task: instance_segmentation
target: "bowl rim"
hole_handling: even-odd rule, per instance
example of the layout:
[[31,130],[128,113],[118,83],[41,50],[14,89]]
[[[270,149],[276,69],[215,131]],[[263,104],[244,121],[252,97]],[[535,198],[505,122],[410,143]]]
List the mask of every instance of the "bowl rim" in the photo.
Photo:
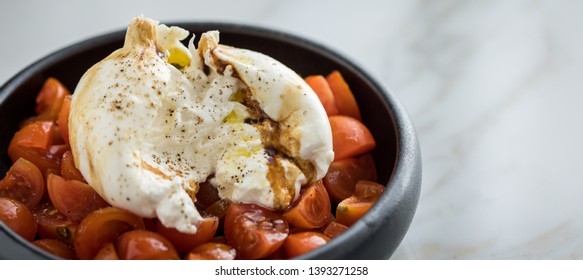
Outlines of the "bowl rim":
[[[255,25],[236,23],[208,21],[170,21],[162,24],[169,26],[178,26],[186,29],[195,28],[210,30],[215,29],[246,35],[258,36],[285,42],[316,53],[341,64],[345,66],[361,79],[365,81],[377,91],[385,109],[389,113],[394,130],[396,145],[395,162],[384,193],[370,210],[344,233],[331,240],[328,244],[294,259],[317,259],[330,254],[343,244],[361,239],[357,233],[367,231],[376,231],[382,224],[375,221],[380,216],[389,217],[398,210],[398,206],[405,200],[409,199],[409,203],[413,203],[409,219],[397,245],[401,242],[409,227],[418,203],[421,183],[421,157],[419,144],[413,124],[407,112],[396,96],[387,88],[380,85],[374,78],[358,65],[333,49],[320,43],[286,32]],[[122,29],[84,39],[43,56],[14,75],[0,87],[0,104],[8,97],[7,93],[13,91],[26,80],[36,73],[41,72],[58,62],[93,48],[96,43],[103,44],[113,42],[125,37],[126,29]],[[54,256],[28,242],[7,228],[4,224],[0,223],[0,230],[12,239],[21,243],[21,247],[26,248],[44,259],[54,259]],[[396,246],[387,253],[386,257],[390,257],[396,248]]]

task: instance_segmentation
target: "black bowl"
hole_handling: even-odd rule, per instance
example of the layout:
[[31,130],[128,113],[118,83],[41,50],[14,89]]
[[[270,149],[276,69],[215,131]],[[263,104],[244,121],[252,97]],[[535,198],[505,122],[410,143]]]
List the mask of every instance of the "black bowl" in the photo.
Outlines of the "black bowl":
[[[360,68],[328,48],[295,36],[261,28],[241,25],[216,23],[171,23],[186,29],[199,36],[203,31],[220,30],[220,42],[224,44],[250,49],[267,54],[289,66],[302,76],[314,74],[327,74],[334,70],[339,70],[352,88],[362,113],[364,121],[378,142],[373,154],[379,173],[379,181],[387,186],[386,190],[373,208],[347,231],[326,245],[300,257],[302,259],[387,259],[399,245],[408,229],[417,206],[421,183],[421,157],[415,131],[404,109],[394,96],[380,86]],[[0,89],[0,118],[2,122],[0,129],[0,174],[4,177],[11,164],[6,152],[10,140],[22,120],[34,114],[35,97],[45,80],[53,75],[73,91],[79,79],[88,68],[122,46],[125,30],[86,40],[56,52],[34,63],[16,75]],[[0,259],[50,259],[55,257],[35,247],[15,234],[0,221]]]

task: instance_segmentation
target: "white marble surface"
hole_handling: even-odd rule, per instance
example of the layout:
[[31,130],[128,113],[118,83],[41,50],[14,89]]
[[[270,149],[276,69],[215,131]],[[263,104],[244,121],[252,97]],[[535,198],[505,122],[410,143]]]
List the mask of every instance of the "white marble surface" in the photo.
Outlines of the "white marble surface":
[[0,85],[15,73],[42,56],[82,39],[124,27],[132,17],[142,14],[162,21],[207,20],[253,24],[285,31],[309,38],[337,50],[364,68],[383,85],[400,97],[416,125],[423,155],[423,186],[419,206],[411,228],[392,259],[583,259],[583,180],[579,173],[583,166],[583,109],[583,1],[273,1],[265,0],[243,1],[147,1],[133,2],[104,0],[91,1],[0,1],[0,27],[2,31],[0,49]]

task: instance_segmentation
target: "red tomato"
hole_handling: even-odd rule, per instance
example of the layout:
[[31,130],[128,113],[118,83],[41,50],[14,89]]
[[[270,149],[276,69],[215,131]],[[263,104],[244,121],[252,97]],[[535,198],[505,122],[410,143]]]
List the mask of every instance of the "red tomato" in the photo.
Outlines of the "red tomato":
[[376,167],[371,155],[370,154],[366,154],[357,158],[352,157],[332,162],[325,177],[324,177],[323,182],[332,201],[338,202],[349,197],[354,194],[355,185],[360,180],[376,181]]
[[69,149],[68,151],[67,151],[63,154],[61,162],[61,174],[64,179],[69,180],[75,180],[86,183],[86,182],[83,176],[79,170],[75,167],[75,165],[72,153]]
[[32,163],[20,157],[11,167],[4,178],[0,182],[0,197],[7,197],[12,198],[21,202],[31,209],[39,203],[44,195],[45,189],[44,177],[40,170]]
[[322,233],[306,231],[307,232],[303,232],[294,234],[290,234],[285,241],[283,245],[284,249],[286,253],[289,258],[293,258],[302,255],[328,243],[330,240],[330,238]]
[[210,216],[204,219],[198,226],[197,232],[195,234],[191,234],[183,233],[173,228],[168,228],[163,225],[158,219],[157,223],[157,232],[169,240],[180,253],[183,254],[188,252],[198,245],[208,242],[212,240],[217,230],[219,222],[219,218]]
[[331,238],[331,239],[336,237],[348,229],[348,227],[344,225],[334,221],[328,224],[328,226],[324,229],[323,233],[327,236]]
[[374,204],[378,199],[384,190],[384,186],[374,182],[364,181],[359,181],[356,186],[354,195],[340,202],[337,207],[336,214],[336,222],[349,226],[353,224],[365,214]]
[[53,122],[34,121],[27,124],[14,134],[8,148],[8,154],[12,161],[14,162],[20,158],[24,158],[37,166],[42,173],[45,173],[47,169],[60,169],[60,162],[62,155],[68,147],[65,145],[54,145],[60,137]]
[[144,229],[144,223],[141,218],[125,210],[113,207],[110,207],[97,210],[87,216],[79,225],[76,230],[74,243],[77,254],[80,259],[90,259],[94,258],[99,250],[109,243],[115,242],[120,235],[125,232],[136,229]]
[[0,221],[1,221],[16,233],[25,239],[30,241],[34,240],[36,233],[37,229],[37,225],[33,217],[32,213],[25,205],[20,202],[13,199],[0,197]]
[[339,71],[334,71],[326,77],[326,79],[334,95],[335,100],[335,104],[338,109],[338,114],[352,117],[356,119],[361,120],[359,108],[352,92],[348,85]]
[[289,225],[297,227],[313,229],[322,227],[331,220],[332,216],[330,199],[322,181],[317,181],[308,187],[302,190],[298,199],[292,204],[291,208],[283,213],[283,217],[288,221]]
[[314,76],[309,76],[305,78],[306,83],[311,87],[318,97],[322,104],[328,116],[334,115],[338,115],[338,107],[337,109],[335,98],[329,84],[326,79],[321,75],[312,75]]
[[109,243],[99,250],[94,259],[99,260],[119,260],[119,256],[113,243]]
[[230,246],[225,244],[209,242],[198,246],[192,250],[190,252],[186,257],[186,259],[191,260],[234,260],[236,257],[236,250]]
[[118,254],[120,259],[133,260],[165,260],[172,259],[177,260],[179,257],[177,252],[169,241],[161,235],[154,232],[143,230],[133,230],[123,233],[118,239],[117,244]]
[[59,113],[61,109],[65,96],[69,95],[69,92],[65,86],[60,83],[57,79],[50,77],[45,82],[39,93],[36,98],[36,113],[40,115],[36,118],[43,120],[56,120]]
[[288,234],[289,230],[287,221],[281,217],[281,215],[277,213],[256,205],[232,203],[228,209],[225,218],[224,233],[227,240],[228,244],[235,248],[240,259],[257,259],[262,258],[272,253],[282,245]]
[[59,131],[62,138],[66,144],[69,144],[69,137],[68,120],[70,108],[70,104],[72,99],[72,95],[68,95],[66,96],[65,96],[64,100],[56,122],[59,127]]
[[47,186],[50,199],[57,210],[72,221],[78,223],[84,218],[92,212],[98,209],[107,207],[110,205],[104,200],[88,185],[82,182],[74,180],[66,180],[59,176],[52,174],[48,178]]
[[373,149],[376,145],[374,138],[366,126],[358,120],[351,117],[337,115],[339,116],[330,116],[329,119],[332,132],[333,148],[335,155],[334,161],[355,156],[366,153]]
[[46,202],[40,204],[33,209],[33,216],[38,225],[38,230],[37,234],[40,239],[56,239],[68,245],[73,245],[74,241],[74,235],[78,224],[73,222],[62,215],[59,212],[50,202]]
[[67,245],[60,241],[53,239],[42,239],[36,240],[32,244],[54,255],[63,259],[67,259],[69,260],[77,258],[75,253],[73,249]]

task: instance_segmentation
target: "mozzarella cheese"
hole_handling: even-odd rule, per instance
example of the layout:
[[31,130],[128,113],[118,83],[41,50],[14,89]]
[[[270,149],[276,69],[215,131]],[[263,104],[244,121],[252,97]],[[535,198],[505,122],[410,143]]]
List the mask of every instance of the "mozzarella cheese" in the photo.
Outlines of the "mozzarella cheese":
[[199,183],[208,181],[217,188],[220,197],[234,202],[253,203],[272,209],[281,210],[288,206],[298,197],[301,186],[323,178],[333,158],[331,132],[326,113],[314,92],[296,73],[272,58],[256,52],[220,45],[218,31],[203,33],[196,49],[192,38],[187,48],[179,42],[189,35],[187,31],[176,27],[167,27],[147,18],[135,18],[127,29],[124,46],[93,66],[83,75],[74,92],[69,119],[70,141],[75,163],[90,185],[110,204],[130,211],[144,217],[157,217],[165,226],[175,228],[182,232],[194,233],[202,218],[194,204]]

